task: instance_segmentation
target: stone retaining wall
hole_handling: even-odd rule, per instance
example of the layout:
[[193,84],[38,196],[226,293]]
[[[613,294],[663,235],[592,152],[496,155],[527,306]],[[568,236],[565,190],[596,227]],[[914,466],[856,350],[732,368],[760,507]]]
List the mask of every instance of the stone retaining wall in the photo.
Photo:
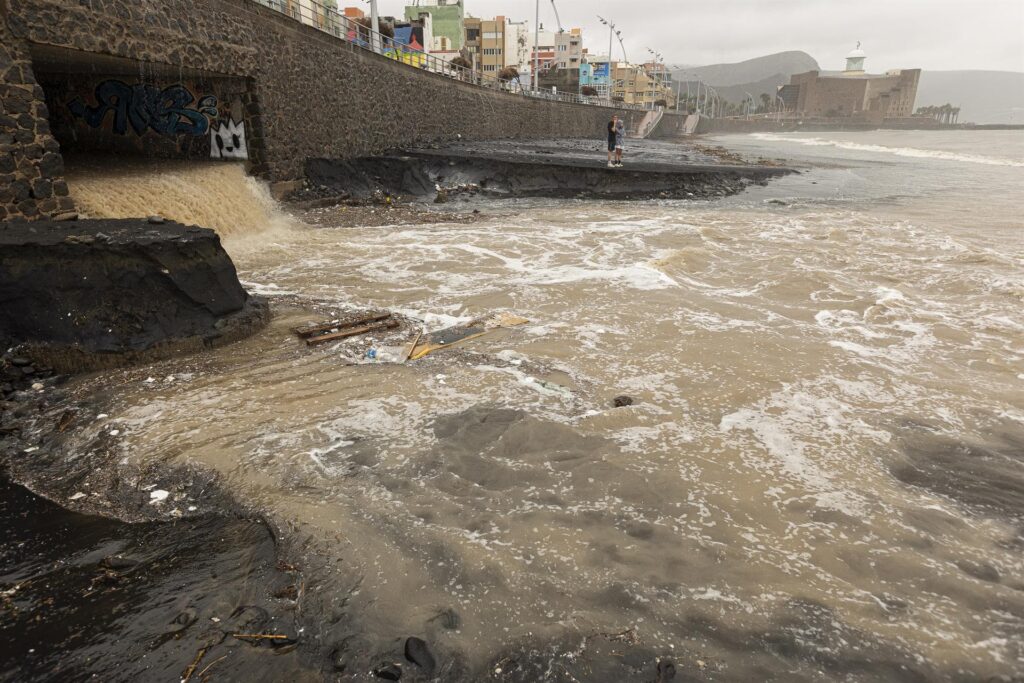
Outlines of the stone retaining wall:
[[63,163],[58,144],[50,133],[47,110],[43,98],[43,92],[34,77],[26,44],[14,39],[5,23],[0,22],[0,219],[48,217],[72,210],[74,206],[63,178]]
[[[249,0],[23,0],[0,0],[4,38],[0,53],[21,66],[13,71],[0,69],[0,101],[5,109],[29,95],[31,129],[48,155],[56,152],[48,124],[44,97],[27,62],[28,57],[60,47],[85,62],[98,56],[121,58],[175,69],[187,74],[244,78],[250,85],[242,107],[250,171],[273,182],[301,179],[307,158],[349,158],[377,154],[393,148],[456,139],[581,137],[602,138],[613,109],[532,99],[471,85],[410,67],[360,49]],[[8,216],[31,218],[65,209],[68,203],[62,199],[43,205],[44,196],[0,200]],[[38,175],[63,190],[59,155]],[[19,148],[33,143],[17,142]]]

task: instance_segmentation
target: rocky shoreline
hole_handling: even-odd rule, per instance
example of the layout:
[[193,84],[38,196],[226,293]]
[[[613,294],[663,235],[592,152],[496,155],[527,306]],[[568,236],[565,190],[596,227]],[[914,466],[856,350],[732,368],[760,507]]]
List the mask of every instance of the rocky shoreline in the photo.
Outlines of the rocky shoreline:
[[289,196],[289,202],[308,208],[339,203],[378,203],[412,201],[434,201],[439,203],[468,198],[507,199],[535,197],[546,198],[629,200],[658,199],[706,200],[735,195],[753,184],[762,184],[795,171],[774,160],[760,160],[752,164],[720,148],[631,139],[623,168],[609,168],[601,151],[592,140],[554,140],[525,143],[501,141],[454,144],[422,149],[396,150],[391,154],[347,160],[312,159],[307,163],[305,184]]

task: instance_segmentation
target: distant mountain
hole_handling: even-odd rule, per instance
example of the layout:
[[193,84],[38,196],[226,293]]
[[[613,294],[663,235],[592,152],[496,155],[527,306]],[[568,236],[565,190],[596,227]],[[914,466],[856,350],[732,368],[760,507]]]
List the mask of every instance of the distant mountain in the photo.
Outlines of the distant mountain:
[[[673,78],[682,81],[695,81],[699,79],[719,89],[729,86],[738,86],[783,78],[780,83],[788,83],[790,75],[820,69],[816,60],[807,53],[800,51],[787,51],[730,64],[717,64],[699,67],[685,67],[673,71]],[[752,93],[756,97],[759,93]]]
[[946,103],[961,107],[959,122],[1024,124],[1024,73],[999,71],[932,71],[924,70],[921,76],[916,103],[916,107],[941,105]]

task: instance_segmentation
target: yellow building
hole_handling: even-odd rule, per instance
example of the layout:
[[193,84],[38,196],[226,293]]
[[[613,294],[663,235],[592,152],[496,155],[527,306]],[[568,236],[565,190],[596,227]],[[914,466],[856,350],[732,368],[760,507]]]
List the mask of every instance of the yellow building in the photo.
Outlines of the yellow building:
[[505,32],[506,22],[504,16],[499,16],[492,20],[468,17],[464,19],[465,40],[464,44],[474,68],[485,75],[496,77],[506,64],[505,47]]
[[611,90],[613,99],[620,99],[625,103],[648,107],[652,107],[660,100],[674,100],[674,92],[662,74],[654,70],[649,70],[643,66],[624,63],[615,63],[612,73],[612,86]]

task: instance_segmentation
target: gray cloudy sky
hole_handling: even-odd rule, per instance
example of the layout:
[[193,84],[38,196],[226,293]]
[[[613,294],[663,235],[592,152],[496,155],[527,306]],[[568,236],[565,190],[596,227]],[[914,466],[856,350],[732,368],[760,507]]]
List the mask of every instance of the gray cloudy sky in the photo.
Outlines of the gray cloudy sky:
[[[556,0],[564,27],[583,27],[585,44],[593,52],[607,52],[607,33],[594,16],[599,14],[615,21],[623,34],[628,56],[633,62],[647,56],[648,46],[664,53],[666,62],[697,65],[736,61],[794,48],[810,53],[826,69],[841,69],[847,52],[860,40],[868,56],[867,67],[874,72],[890,68],[961,69],[987,69],[1024,71],[1024,0],[702,0]],[[498,14],[533,22],[535,3],[530,0],[466,0],[467,13],[480,17],[492,17]],[[398,14],[407,0],[379,0],[382,14]],[[556,26],[550,0],[541,0],[541,20],[545,27]]]

